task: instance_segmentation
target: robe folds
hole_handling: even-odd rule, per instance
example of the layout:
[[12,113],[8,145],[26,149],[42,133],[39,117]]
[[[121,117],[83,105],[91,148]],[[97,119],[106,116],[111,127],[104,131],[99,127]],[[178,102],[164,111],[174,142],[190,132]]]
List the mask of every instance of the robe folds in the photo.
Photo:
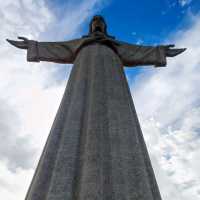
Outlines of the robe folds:
[[122,43],[112,47],[100,42],[92,42],[88,44],[84,44],[84,39],[80,39],[67,42],[40,42],[30,41],[27,56],[28,61],[51,61],[61,63],[72,63],[74,64],[59,108],[54,121],[48,138],[37,168],[31,184],[27,193],[26,200],[161,200],[161,198],[142,133],[124,72],[122,66],[141,65],[149,64],[159,66],[164,66],[166,62],[164,51],[161,47],[144,47]]

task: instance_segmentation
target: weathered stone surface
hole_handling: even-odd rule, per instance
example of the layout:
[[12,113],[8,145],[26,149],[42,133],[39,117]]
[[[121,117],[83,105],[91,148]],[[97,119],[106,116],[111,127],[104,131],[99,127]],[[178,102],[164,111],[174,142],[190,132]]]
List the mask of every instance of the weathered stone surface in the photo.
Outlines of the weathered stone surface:
[[121,61],[117,55],[108,47],[99,43],[95,43],[83,48],[77,57],[64,95],[49,137],[31,185],[27,195],[26,200],[107,200],[161,200],[160,196],[141,131],[124,73]]

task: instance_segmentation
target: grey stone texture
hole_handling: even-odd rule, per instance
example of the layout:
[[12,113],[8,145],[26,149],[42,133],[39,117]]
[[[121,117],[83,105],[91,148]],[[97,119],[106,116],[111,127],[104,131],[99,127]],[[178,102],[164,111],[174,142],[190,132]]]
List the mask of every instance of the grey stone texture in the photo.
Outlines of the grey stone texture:
[[139,124],[126,79],[123,69],[123,64],[120,58],[112,49],[105,45],[98,43],[93,43],[82,48],[77,56],[59,109],[54,122],[48,139],[31,185],[27,195],[26,200],[159,200],[161,199]]
[[161,198],[144,140],[127,82],[122,66],[152,65],[159,67],[166,65],[166,57],[173,57],[185,51],[185,49],[171,49],[175,45],[157,46],[145,46],[130,44],[116,40],[107,34],[107,26],[104,20],[101,16],[95,16],[91,22],[89,34],[79,39],[63,42],[38,42],[22,37],[18,37],[23,41],[6,40],[10,43],[18,48],[27,50],[27,60],[34,62],[46,61],[60,63],[73,63],[74,65],[61,103],[52,127],[40,160],[25,200],[161,200]]

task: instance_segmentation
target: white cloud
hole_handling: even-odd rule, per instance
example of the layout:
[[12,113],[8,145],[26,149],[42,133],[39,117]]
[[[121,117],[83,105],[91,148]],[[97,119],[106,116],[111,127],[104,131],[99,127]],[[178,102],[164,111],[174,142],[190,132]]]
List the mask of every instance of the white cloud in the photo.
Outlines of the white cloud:
[[[109,1],[103,0],[91,0],[81,1],[79,0],[79,3],[70,3],[70,1],[63,2],[62,5],[55,7],[54,3],[51,7],[52,11],[57,17],[56,21],[59,21],[59,23],[55,23],[53,20],[47,31],[49,32],[48,37],[46,34],[45,36],[45,40],[49,38],[51,39],[53,38],[54,40],[57,39],[69,37],[68,38],[74,37],[75,34],[79,36],[83,36],[80,34],[82,33],[81,29],[84,21],[88,19],[88,16],[91,16],[104,6],[108,4]],[[81,12],[74,12],[74,10],[78,10]]]
[[142,74],[138,76],[135,82],[131,86],[131,88],[144,135],[146,140],[162,195],[164,200],[195,200],[200,198],[200,138],[200,92],[199,88],[200,80],[200,40],[199,36],[200,28],[199,16],[196,16],[192,26],[187,30],[180,31],[173,39],[174,43],[179,47],[187,47],[187,51],[180,55],[174,58],[168,59],[168,64],[166,68],[145,68]]
[[4,162],[0,161],[0,190],[1,198],[7,200],[20,199],[24,199],[24,197],[25,195],[31,180],[31,176],[29,175],[32,175],[34,170],[32,169],[27,170],[17,169],[15,173],[12,172],[8,170],[6,165]]
[[178,0],[180,5],[183,6],[189,5],[192,1],[193,0]]
[[[0,64],[1,68],[0,79],[0,91],[1,95],[0,100],[0,137],[1,141],[0,152],[0,193],[2,199],[10,200],[23,199],[30,183],[33,173],[35,167],[42,150],[61,99],[71,67],[64,65],[57,65],[48,63],[26,63],[26,52],[15,48],[9,45],[5,40],[7,38],[14,39],[19,35],[25,36],[32,39],[41,40],[45,38],[52,40],[61,40],[70,38],[76,35],[87,18],[93,14],[93,12],[101,8],[101,0],[81,0],[75,4],[70,3],[70,12],[62,12],[64,20],[58,16],[54,10],[50,8],[48,1],[42,0],[38,1],[26,0],[8,0],[6,1],[0,0],[0,21],[1,25],[0,34],[0,58],[1,56]],[[61,69],[65,76],[60,80],[59,74]]]

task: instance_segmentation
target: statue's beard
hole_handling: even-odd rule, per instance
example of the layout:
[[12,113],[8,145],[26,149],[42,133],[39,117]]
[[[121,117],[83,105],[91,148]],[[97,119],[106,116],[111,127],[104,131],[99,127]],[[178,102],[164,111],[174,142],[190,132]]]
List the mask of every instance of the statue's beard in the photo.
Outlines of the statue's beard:
[[100,25],[96,25],[95,27],[94,25],[92,32],[99,32],[104,33],[105,31],[104,32],[104,27],[103,27]]
[[100,26],[96,26],[94,30],[94,32],[103,32],[102,28]]

